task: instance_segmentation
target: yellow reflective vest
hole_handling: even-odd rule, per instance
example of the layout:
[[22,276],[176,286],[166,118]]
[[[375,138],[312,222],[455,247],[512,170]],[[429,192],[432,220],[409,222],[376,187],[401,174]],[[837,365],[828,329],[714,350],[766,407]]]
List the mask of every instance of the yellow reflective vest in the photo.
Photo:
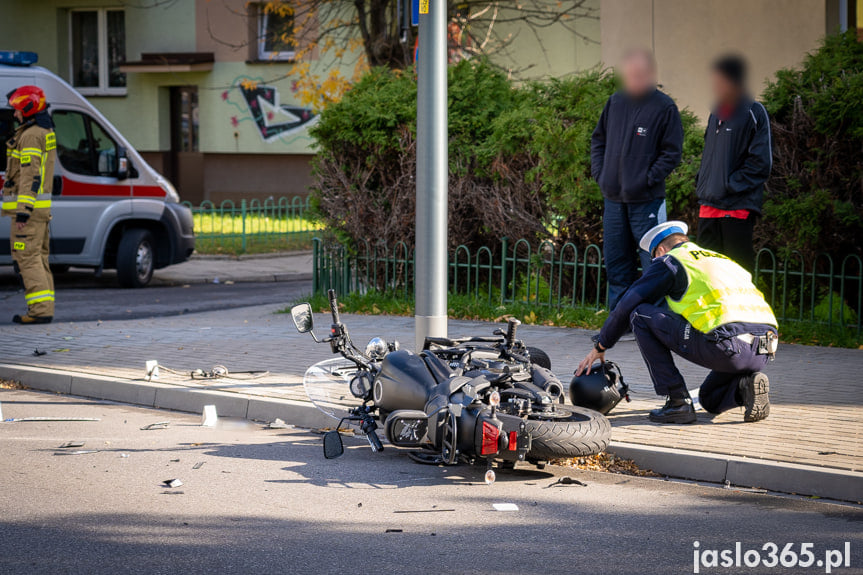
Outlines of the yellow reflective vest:
[[666,298],[671,310],[681,315],[699,332],[708,333],[720,326],[736,322],[762,324],[778,327],[777,321],[763,294],[754,286],[750,273],[726,256],[702,248],[688,241],[667,253],[674,257],[686,270],[688,281],[687,290],[680,299]]
[[56,137],[54,132],[30,122],[24,124],[17,129],[13,137],[7,144],[7,167],[2,198],[2,216],[15,216],[19,213],[26,213],[29,219],[36,221],[48,221],[50,217],[56,147]]

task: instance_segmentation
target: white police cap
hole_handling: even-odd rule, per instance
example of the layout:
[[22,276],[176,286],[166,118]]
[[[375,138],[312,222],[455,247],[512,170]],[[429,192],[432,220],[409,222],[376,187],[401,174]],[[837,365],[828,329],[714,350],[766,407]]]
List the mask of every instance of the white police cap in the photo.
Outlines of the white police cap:
[[679,221],[668,221],[652,228],[644,234],[639,243],[640,248],[646,251],[652,256],[654,251],[659,244],[668,237],[674,234],[682,234],[686,235],[688,232],[688,226],[685,222]]

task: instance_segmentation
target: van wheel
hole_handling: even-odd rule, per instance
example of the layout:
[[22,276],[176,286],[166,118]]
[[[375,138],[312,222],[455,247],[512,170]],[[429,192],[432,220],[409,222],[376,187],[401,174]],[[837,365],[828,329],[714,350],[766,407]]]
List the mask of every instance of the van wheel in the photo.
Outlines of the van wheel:
[[153,236],[148,230],[140,229],[132,229],[125,232],[119,244],[117,254],[117,272],[120,285],[125,288],[138,288],[146,286],[150,281],[153,275],[155,254]]

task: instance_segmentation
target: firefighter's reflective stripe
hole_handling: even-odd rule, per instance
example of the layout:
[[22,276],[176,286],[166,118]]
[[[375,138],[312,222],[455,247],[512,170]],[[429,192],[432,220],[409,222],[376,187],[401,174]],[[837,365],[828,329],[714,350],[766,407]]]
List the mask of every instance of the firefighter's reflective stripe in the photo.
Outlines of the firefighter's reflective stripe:
[[51,132],[46,135],[45,139],[46,145],[45,147],[46,151],[54,150],[56,147],[56,137],[54,132]]
[[8,153],[10,157],[18,159],[20,158],[21,154],[17,149],[10,149],[6,151]]
[[54,292],[50,290],[44,290],[42,291],[34,292],[25,296],[26,302],[29,305],[40,302],[45,301],[54,301],[55,297]]
[[24,148],[19,152],[22,154],[29,154],[37,157],[42,158],[43,153],[41,149],[35,148]]
[[4,201],[0,207],[2,207],[2,210],[15,210],[17,207],[17,201]]
[[27,205],[31,205],[31,206],[35,204],[36,200],[35,197],[22,195],[18,197],[18,203],[21,204]]

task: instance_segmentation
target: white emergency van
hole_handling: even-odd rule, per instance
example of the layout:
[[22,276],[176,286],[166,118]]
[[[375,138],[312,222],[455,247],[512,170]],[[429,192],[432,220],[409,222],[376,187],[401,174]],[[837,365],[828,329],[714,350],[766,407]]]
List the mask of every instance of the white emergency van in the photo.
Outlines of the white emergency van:
[[[0,137],[4,143],[10,138],[15,128],[12,109],[5,105],[5,95],[23,85],[35,85],[44,90],[55,126],[57,150],[53,191],[50,254],[51,267],[88,267],[98,270],[116,268],[120,284],[125,287],[142,287],[150,281],[154,270],[187,260],[194,250],[192,210],[179,203],[179,196],[169,181],[153,169],[101,113],[64,80],[44,68],[33,65],[37,57],[31,52],[0,52]],[[9,236],[12,217],[0,218],[0,265],[12,265]],[[0,168],[5,176],[5,143],[0,148]]]

